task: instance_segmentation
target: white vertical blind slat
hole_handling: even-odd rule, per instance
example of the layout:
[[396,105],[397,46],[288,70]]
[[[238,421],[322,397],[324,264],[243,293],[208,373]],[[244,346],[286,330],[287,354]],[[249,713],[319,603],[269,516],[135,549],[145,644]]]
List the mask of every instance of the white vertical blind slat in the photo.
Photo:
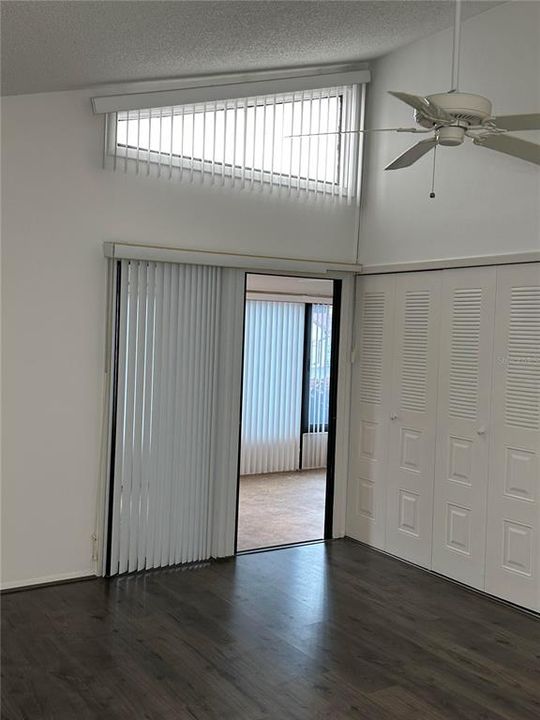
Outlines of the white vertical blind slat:
[[190,165],[191,172],[190,173],[190,183],[194,183],[195,158],[195,144],[196,122],[197,115],[194,111],[191,115],[191,126],[192,130],[191,147],[191,155],[192,161]]
[[[336,154],[339,159],[337,167],[335,169],[335,182],[332,182],[331,191],[331,195],[333,199],[340,195],[341,181],[341,176],[342,156],[341,149],[343,136],[337,136],[335,141],[338,149]],[[340,121],[339,121],[341,110],[340,105],[342,96],[340,92],[340,88],[336,88],[335,116],[334,121],[334,127],[340,127]]]
[[[189,336],[187,325],[186,310],[190,306],[185,301],[185,292],[189,293],[189,269],[184,266],[178,266],[178,279],[172,295],[172,304],[175,309],[171,322],[171,333],[174,340],[171,346],[171,365],[169,369],[173,380],[173,388],[172,395],[174,406],[172,424],[172,428],[178,428],[184,419],[182,406],[187,390],[183,375],[186,363],[182,361],[182,349]],[[183,433],[178,435],[172,445],[171,452],[172,459],[171,474],[172,481],[170,498],[169,551],[168,564],[175,564],[179,562],[177,549],[183,529],[183,523],[178,511],[184,497],[185,477],[185,438]]]
[[142,461],[144,438],[144,370],[146,349],[145,326],[145,316],[147,293],[146,264],[139,264],[137,271],[138,296],[134,299],[136,347],[134,361],[134,382],[132,454],[132,485],[129,524],[129,567],[138,569],[138,550],[142,495]]
[[147,152],[146,171],[148,177],[150,173],[150,159],[151,155],[150,151],[151,145],[151,139],[152,119],[152,115],[150,112],[148,120],[147,146],[148,150]]
[[[333,89],[330,89],[327,94],[326,110],[326,114],[324,130],[325,132],[329,132],[330,126],[330,112],[331,100]],[[330,144],[330,135],[327,133],[325,143],[325,153],[324,172],[323,176],[326,180],[328,177],[328,160]],[[332,176],[331,180],[332,186],[333,184],[334,178]]]
[[[216,458],[217,446],[216,437],[220,430],[220,426],[217,417],[217,406],[216,397],[217,393],[211,392],[210,388],[217,388],[219,380],[219,363],[211,360],[217,356],[220,340],[220,325],[218,321],[218,312],[212,314],[211,325],[209,332],[211,340],[211,349],[207,355],[209,366],[208,370],[206,415],[208,424],[208,444],[206,453],[208,466],[207,473],[210,478],[216,478]],[[205,487],[205,495],[202,505],[205,515],[202,520],[201,525],[202,540],[201,544],[202,550],[201,557],[205,558],[210,556],[211,552],[212,530],[212,523],[214,507],[211,483],[207,483]],[[219,297],[221,293],[221,273],[214,269],[216,277],[211,289],[210,307],[219,307]]]
[[260,168],[261,170],[259,175],[260,187],[262,189],[264,185],[265,169],[267,165],[265,160],[266,158],[265,152],[266,150],[266,140],[267,118],[267,105],[268,99],[264,96],[263,103],[262,133],[261,148],[261,157]]
[[[288,140],[289,162],[288,181],[287,188],[290,196],[292,185],[292,180],[294,148],[294,140],[291,136]],[[293,93],[292,97],[291,110],[291,118],[289,135],[292,136],[297,134],[295,126],[295,115],[296,97],[296,93]],[[285,109],[285,103],[284,105],[284,111]]]
[[246,180],[246,162],[247,144],[248,108],[248,99],[246,98],[243,104],[243,148],[241,170],[241,184],[242,188],[245,188]]
[[140,157],[141,137],[141,112],[139,109],[137,112],[137,126],[136,139],[137,137],[136,144],[136,173],[139,174]]
[[[347,136],[346,157],[347,161],[347,174],[346,178],[347,190],[347,203],[351,205],[354,186],[353,175],[354,177],[354,159],[351,154],[355,144],[355,136],[349,133]],[[348,100],[347,104],[348,108],[348,117],[347,126],[352,129],[355,129],[356,113],[355,101],[356,95],[352,88],[348,88],[347,91]]]
[[179,133],[181,141],[180,144],[179,160],[180,166],[180,180],[182,180],[184,173],[184,149],[185,127],[185,109],[186,108],[182,107],[180,116],[181,126],[181,130]]
[[234,103],[233,126],[233,149],[231,166],[232,180],[232,187],[236,187],[236,179],[237,173],[235,169],[236,164],[237,153],[237,149],[238,121],[238,102],[236,99]]
[[171,397],[171,374],[169,370],[169,345],[171,341],[169,332],[170,322],[170,299],[171,269],[170,265],[163,265],[163,271],[161,299],[162,309],[162,333],[160,338],[162,363],[160,372],[161,378],[161,394],[158,406],[160,418],[157,456],[156,460],[158,484],[160,493],[159,506],[159,511],[157,515],[158,533],[159,541],[157,547],[157,554],[154,566],[159,567],[168,563],[165,554],[167,546],[166,523],[169,446],[168,427],[169,429],[168,407]]
[[[322,138],[319,134],[316,138],[316,148],[315,171],[315,193],[318,193],[319,187],[319,165],[320,149]],[[318,105],[317,118],[316,132],[319,133],[321,132],[321,117],[323,97],[322,95],[318,98],[317,105]]]
[[[121,446],[123,456],[122,463],[124,472],[122,478],[122,491],[120,497],[121,509],[119,521],[120,542],[121,548],[129,548],[129,538],[130,530],[129,521],[133,499],[131,493],[131,489],[133,474],[133,446],[134,418],[133,409],[134,401],[136,350],[136,299],[138,290],[137,273],[130,268],[128,275],[128,290],[126,327],[125,332],[127,337],[126,360],[124,383],[124,421],[122,429],[123,441]],[[128,552],[119,552],[119,564],[120,572],[125,572],[128,568]]]
[[223,156],[222,165],[221,186],[225,185],[226,169],[227,164],[226,161],[227,136],[228,120],[229,113],[227,104],[226,102],[224,106],[223,135]]
[[174,126],[174,112],[173,108],[170,108],[170,131],[169,154],[169,179],[172,179],[173,157],[173,148]]
[[255,179],[256,158],[257,144],[257,129],[258,101],[258,97],[255,97],[253,103],[252,107],[253,111],[253,129],[252,152],[251,171],[250,186],[253,190]]
[[159,405],[161,386],[162,345],[157,339],[161,338],[162,328],[162,309],[163,305],[158,298],[163,286],[163,264],[157,264],[153,269],[153,300],[152,317],[153,339],[153,351],[151,381],[149,454],[148,463],[146,471],[149,472],[149,468],[156,467],[155,481],[151,483],[148,478],[148,520],[146,568],[156,567],[156,558],[157,536],[160,490],[161,480],[157,460],[159,437],[159,414],[156,409]]
[[196,337],[196,342],[192,344],[193,376],[197,376],[200,391],[195,393],[193,383],[191,391],[193,397],[194,413],[194,424],[197,432],[191,434],[190,441],[190,456],[191,464],[190,471],[191,503],[193,510],[191,514],[192,524],[188,541],[190,556],[196,559],[200,559],[199,550],[196,544],[199,520],[201,483],[202,477],[203,452],[201,451],[204,441],[202,434],[203,430],[203,400],[205,389],[204,364],[204,351],[208,350],[202,346],[206,331],[206,309],[205,304],[207,299],[204,285],[206,278],[206,273],[202,276],[201,268],[193,267],[195,275],[197,290],[197,300],[195,304],[195,325],[198,329]]
[[217,109],[215,101],[213,104],[213,135],[212,154],[211,169],[212,185],[215,181],[215,168],[216,146],[217,122]]
[[[118,122],[118,114],[113,112],[113,126],[112,130],[113,136],[112,140],[114,149],[113,164],[113,170],[116,171],[118,163],[118,144],[117,140]],[[106,135],[105,142],[105,150],[107,153],[108,143],[108,138]],[[108,129],[110,131],[110,125]]]
[[[301,190],[302,162],[302,154],[305,138],[301,137],[296,139],[296,143],[298,148],[298,166],[297,189],[297,195],[299,195]],[[299,130],[302,135],[307,132],[311,132],[311,128],[308,124],[307,129],[304,123],[304,116],[305,94],[303,91],[301,95],[300,112],[300,121]],[[294,143],[292,147],[294,148]]]
[[[159,108],[159,149],[158,172],[158,177],[161,177],[161,166],[162,164],[161,155],[163,151],[163,108]],[[150,152],[147,157],[150,159]]]
[[[308,191],[311,177],[312,159],[312,151],[313,143],[317,141],[317,137],[314,137],[310,134],[307,139],[308,141],[308,157],[306,171],[306,180]],[[312,94],[309,99],[309,132],[312,133],[314,132],[313,125],[313,99]]]
[[123,172],[127,174],[128,166],[128,152],[130,136],[130,127],[131,123],[129,122],[131,115],[131,110],[127,114],[127,119],[125,129],[126,134],[125,141],[123,156],[124,161],[123,164]]

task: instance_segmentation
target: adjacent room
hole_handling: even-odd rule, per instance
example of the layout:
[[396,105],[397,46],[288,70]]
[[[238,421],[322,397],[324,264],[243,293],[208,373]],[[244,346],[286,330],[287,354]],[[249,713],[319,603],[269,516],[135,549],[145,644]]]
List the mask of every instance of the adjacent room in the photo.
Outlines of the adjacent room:
[[327,462],[332,366],[332,324],[334,296],[334,281],[288,276],[248,274],[246,278],[245,322],[240,451],[237,551],[284,545],[323,539],[332,537],[331,528],[325,528],[326,504],[331,524],[332,478],[327,483]]
[[2,335],[1,620],[1,715],[11,720],[534,720],[540,708],[540,2],[510,0],[2,0],[1,5],[1,329]]

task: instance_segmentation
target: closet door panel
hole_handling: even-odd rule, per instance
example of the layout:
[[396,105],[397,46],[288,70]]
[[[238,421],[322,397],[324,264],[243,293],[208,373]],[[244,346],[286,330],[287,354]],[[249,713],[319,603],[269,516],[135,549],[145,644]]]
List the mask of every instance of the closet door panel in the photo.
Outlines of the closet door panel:
[[424,273],[414,273],[396,277],[394,329],[394,356],[392,400],[390,413],[389,450],[387,492],[387,551],[424,567],[430,567],[431,561],[434,458],[439,346],[440,272]]
[[535,610],[540,610],[540,377],[540,264],[510,266],[497,269],[497,284],[493,370],[493,408],[492,413],[493,431],[490,454],[490,482],[489,486],[486,579],[486,591]]
[[355,314],[355,362],[353,370],[351,454],[351,470],[348,488],[347,534],[357,539],[381,549],[385,549],[386,503],[386,479],[393,351],[394,275],[358,278]]
[[491,377],[495,289],[495,268],[445,270],[442,275],[441,304],[441,329],[435,481],[432,568],[438,572],[480,589],[484,588],[487,488],[490,426]]

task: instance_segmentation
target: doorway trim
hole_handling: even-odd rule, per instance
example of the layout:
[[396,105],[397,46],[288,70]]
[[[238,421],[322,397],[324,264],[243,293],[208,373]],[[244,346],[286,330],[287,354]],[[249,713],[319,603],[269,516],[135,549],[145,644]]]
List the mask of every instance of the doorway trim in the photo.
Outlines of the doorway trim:
[[331,344],[330,378],[328,422],[327,459],[324,535],[325,540],[332,539],[333,535],[334,515],[335,462],[336,446],[337,411],[338,395],[339,371],[340,331],[342,280],[334,279],[333,285],[332,327]]
[[[191,264],[212,264],[220,266],[218,259],[223,260],[221,267],[235,267],[243,272],[244,278],[249,273],[335,280],[341,280],[342,287],[340,320],[337,394],[333,509],[332,538],[344,537],[345,529],[349,459],[349,429],[351,374],[351,361],[355,283],[355,277],[360,274],[362,266],[358,264],[269,257],[263,258],[238,254],[221,255],[217,253],[203,253],[168,247],[164,248],[148,245],[132,245],[125,243],[103,243],[104,256],[109,259],[108,268],[109,278],[114,277],[115,260],[121,257]],[[110,387],[113,344],[112,332],[115,307],[113,283],[109,282],[107,309],[107,349],[104,367],[106,382],[106,407],[101,425],[104,445],[104,456],[98,484],[95,535],[96,575],[104,575],[107,540],[107,530],[111,417]],[[237,513],[227,521],[235,535],[230,538],[231,546],[236,544],[236,526],[238,517]],[[238,423],[241,421],[241,382],[235,400],[239,409]]]

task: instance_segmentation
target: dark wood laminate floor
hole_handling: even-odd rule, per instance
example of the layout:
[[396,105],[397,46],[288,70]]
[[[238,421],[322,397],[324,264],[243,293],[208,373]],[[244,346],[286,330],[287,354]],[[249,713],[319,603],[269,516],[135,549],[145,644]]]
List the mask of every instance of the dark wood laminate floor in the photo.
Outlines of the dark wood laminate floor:
[[536,619],[346,540],[243,556],[238,559],[189,570],[165,570],[108,581],[100,579],[6,595],[2,598],[3,628],[3,672],[2,695],[4,720],[36,719],[73,720],[97,719],[208,720],[477,720],[534,720],[540,717],[540,624]]

